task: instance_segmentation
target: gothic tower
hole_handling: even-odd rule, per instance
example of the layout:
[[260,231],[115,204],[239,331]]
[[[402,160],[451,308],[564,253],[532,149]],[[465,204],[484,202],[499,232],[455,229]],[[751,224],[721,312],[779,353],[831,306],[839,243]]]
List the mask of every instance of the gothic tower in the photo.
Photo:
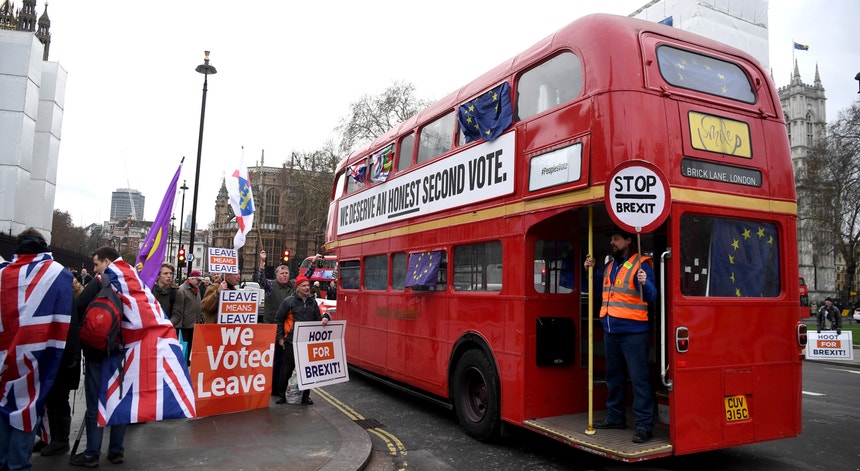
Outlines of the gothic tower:
[[48,57],[51,39],[50,28],[50,20],[47,13],[47,2],[43,13],[37,22],[36,5],[36,0],[22,0],[22,7],[16,10],[14,4],[9,0],[3,0],[0,4],[0,29],[10,30],[35,33],[36,38],[44,45],[43,56],[43,61],[47,61]]
[[810,301],[821,301],[827,296],[835,295],[836,279],[834,243],[822,243],[816,235],[814,224],[810,216],[813,209],[806,195],[817,189],[805,187],[801,182],[807,171],[807,157],[813,145],[826,135],[826,120],[825,91],[822,85],[817,64],[813,84],[809,85],[802,82],[796,61],[790,84],[777,90],[783,109],[786,121],[794,169],[798,203],[798,252],[799,271],[809,285]]

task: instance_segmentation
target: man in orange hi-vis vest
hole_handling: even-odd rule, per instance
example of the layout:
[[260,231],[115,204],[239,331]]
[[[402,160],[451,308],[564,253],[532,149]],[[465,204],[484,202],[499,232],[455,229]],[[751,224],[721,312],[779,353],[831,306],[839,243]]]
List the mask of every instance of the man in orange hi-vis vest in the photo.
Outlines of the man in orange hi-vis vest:
[[[648,365],[649,349],[648,302],[656,299],[657,291],[650,257],[639,255],[634,236],[617,228],[610,233],[610,246],[612,259],[604,268],[602,274],[602,303],[599,316],[603,327],[606,365],[606,382],[608,390],[606,418],[593,423],[596,429],[627,429],[625,388],[626,374],[630,375],[634,397],[633,409],[637,431],[631,440],[636,443],[645,443],[651,439],[654,422],[654,395],[651,385]],[[586,268],[595,266],[595,259],[588,255],[585,262]]]

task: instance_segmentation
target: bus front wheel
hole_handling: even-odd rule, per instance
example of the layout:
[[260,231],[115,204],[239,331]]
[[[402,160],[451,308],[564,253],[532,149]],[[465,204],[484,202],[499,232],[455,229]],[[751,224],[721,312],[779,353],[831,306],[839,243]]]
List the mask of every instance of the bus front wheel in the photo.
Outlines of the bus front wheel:
[[462,356],[456,367],[454,377],[454,405],[460,425],[466,430],[468,434],[480,440],[485,440],[498,436],[500,429],[500,395],[499,378],[497,372],[485,353],[479,350],[470,350]]

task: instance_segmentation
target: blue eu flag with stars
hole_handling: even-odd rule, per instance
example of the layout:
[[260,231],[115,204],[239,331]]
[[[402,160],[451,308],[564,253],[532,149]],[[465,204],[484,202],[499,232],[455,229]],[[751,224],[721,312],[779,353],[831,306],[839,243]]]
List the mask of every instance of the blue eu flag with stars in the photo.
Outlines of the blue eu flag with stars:
[[780,291],[778,234],[775,225],[767,223],[724,219],[715,219],[712,228],[709,296],[756,297],[777,297]]
[[461,105],[458,110],[458,120],[466,142],[471,142],[481,138],[491,142],[505,131],[512,122],[512,108],[510,96],[510,86],[506,81],[498,86]]
[[414,286],[435,286],[438,272],[441,261],[441,251],[436,251],[432,252],[423,252],[410,254],[406,275],[406,279],[405,286],[409,287]]

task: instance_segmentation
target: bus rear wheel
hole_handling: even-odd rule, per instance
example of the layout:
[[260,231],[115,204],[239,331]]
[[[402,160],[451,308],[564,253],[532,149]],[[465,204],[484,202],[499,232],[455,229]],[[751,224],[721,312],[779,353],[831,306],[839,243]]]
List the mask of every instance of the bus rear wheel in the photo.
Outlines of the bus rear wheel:
[[500,396],[499,377],[494,367],[484,352],[477,350],[470,350],[462,356],[456,367],[454,375],[454,406],[460,425],[466,430],[468,434],[480,440],[486,440],[498,436],[500,429]]

